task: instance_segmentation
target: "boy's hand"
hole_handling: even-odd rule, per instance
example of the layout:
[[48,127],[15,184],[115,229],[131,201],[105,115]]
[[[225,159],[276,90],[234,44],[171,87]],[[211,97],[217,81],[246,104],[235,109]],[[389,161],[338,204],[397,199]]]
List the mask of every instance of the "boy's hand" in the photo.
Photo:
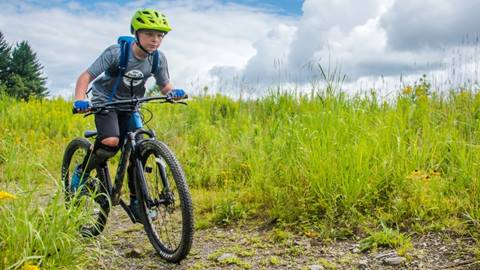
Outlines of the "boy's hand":
[[185,91],[182,89],[173,89],[166,95],[168,99],[179,100],[185,97],[186,95]]
[[91,106],[91,105],[90,101],[86,100],[76,100],[73,105],[74,110],[78,112],[84,112],[88,111],[88,110]]

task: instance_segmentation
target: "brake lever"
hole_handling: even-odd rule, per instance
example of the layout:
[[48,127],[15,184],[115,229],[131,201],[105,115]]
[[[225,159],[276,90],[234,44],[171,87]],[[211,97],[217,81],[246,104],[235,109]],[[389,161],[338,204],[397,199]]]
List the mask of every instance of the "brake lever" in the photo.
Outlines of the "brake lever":
[[83,117],[86,117],[99,112],[102,110],[107,109],[107,107],[99,107],[101,108],[91,109],[83,115],[85,116]]
[[172,99],[167,99],[164,101],[160,103],[165,103],[178,104],[189,105],[185,102],[181,101],[176,101]]

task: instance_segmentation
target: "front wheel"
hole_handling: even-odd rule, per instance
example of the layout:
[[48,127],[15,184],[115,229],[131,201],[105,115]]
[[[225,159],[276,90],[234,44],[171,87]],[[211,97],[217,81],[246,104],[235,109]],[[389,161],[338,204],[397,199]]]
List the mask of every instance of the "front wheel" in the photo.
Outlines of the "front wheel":
[[105,173],[102,167],[97,167],[90,172],[88,177],[84,176],[82,177],[84,180],[75,191],[72,187],[72,177],[76,170],[82,163],[91,145],[89,141],[83,138],[76,138],[70,142],[65,151],[62,164],[62,179],[64,184],[65,200],[67,207],[76,207],[80,214],[82,224],[80,228],[82,236],[96,236],[102,232],[106,223],[110,208],[107,189],[105,185]]
[[139,157],[143,170],[137,170],[136,192],[139,200],[141,218],[146,232],[150,241],[160,256],[170,262],[179,262],[187,256],[191,248],[194,230],[194,223],[191,197],[183,170],[176,158],[169,148],[164,143],[150,139],[141,142],[139,146]]

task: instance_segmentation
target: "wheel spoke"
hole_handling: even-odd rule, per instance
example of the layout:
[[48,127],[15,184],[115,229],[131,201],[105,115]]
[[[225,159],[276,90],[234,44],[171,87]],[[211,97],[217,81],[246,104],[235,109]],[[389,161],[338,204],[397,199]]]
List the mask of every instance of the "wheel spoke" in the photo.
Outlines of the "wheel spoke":
[[[150,195],[154,201],[161,203],[156,207],[159,218],[152,221],[154,228],[159,231],[157,234],[161,241],[163,240],[165,245],[168,249],[175,250],[180,243],[177,239],[179,238],[174,230],[175,224],[171,224],[177,220],[171,218],[171,214],[175,214],[174,212],[175,208],[171,206],[175,201],[170,198],[174,197],[169,188],[163,186],[161,170],[160,166],[164,166],[167,179],[172,179],[169,175],[169,169],[165,161],[159,157],[153,156],[146,161],[153,163],[146,166],[147,167],[154,167],[155,174],[149,174],[147,181],[150,185],[149,190]],[[170,187],[171,188],[175,187],[175,183],[169,183]],[[181,226],[181,224],[176,224],[176,226]]]

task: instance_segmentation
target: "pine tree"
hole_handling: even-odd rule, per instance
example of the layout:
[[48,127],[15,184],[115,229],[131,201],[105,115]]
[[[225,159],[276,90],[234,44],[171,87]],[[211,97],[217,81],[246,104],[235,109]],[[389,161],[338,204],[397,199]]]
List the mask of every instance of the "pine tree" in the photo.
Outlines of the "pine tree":
[[41,76],[43,67],[39,62],[36,55],[32,50],[27,41],[21,41],[12,51],[10,70],[9,68],[10,77],[7,84],[7,92],[11,95],[21,99],[27,100],[31,97],[43,98],[48,95],[48,91],[45,85],[46,83],[46,77]]
[[15,74],[11,74],[9,78],[9,83],[7,88],[6,86],[5,92],[10,96],[12,96],[18,99],[20,99],[28,101],[32,93],[31,94],[31,89],[27,86],[26,85],[25,81],[23,80],[21,76]]
[[8,77],[9,69],[8,69],[10,62],[10,46],[8,45],[2,32],[0,32],[0,88],[6,84]]

